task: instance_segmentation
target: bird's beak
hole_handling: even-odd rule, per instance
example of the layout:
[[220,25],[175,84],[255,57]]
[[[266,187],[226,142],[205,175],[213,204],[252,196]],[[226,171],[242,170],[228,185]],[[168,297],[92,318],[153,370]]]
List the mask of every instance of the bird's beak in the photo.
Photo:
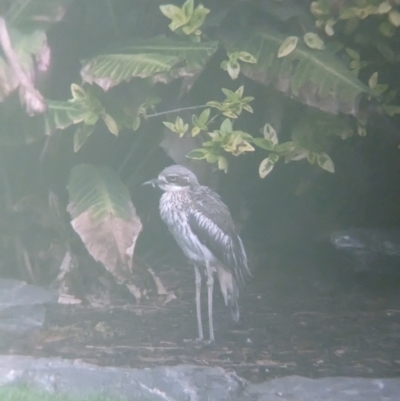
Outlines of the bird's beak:
[[157,178],[155,179],[153,179],[143,183],[142,185],[152,185],[153,187],[153,188],[157,186],[158,186],[158,185],[161,181]]

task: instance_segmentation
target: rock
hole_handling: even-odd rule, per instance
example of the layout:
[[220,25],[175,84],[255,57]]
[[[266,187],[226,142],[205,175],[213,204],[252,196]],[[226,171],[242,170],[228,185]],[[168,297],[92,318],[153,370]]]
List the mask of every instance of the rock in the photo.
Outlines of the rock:
[[159,367],[143,369],[132,369],[108,367],[100,367],[83,363],[53,358],[47,359],[37,359],[21,356],[0,356],[0,385],[25,384],[54,393],[60,393],[82,397],[100,393],[111,398],[118,397],[136,400],[156,401],[160,400],[167,401],[227,401],[240,394],[245,382],[233,374],[227,373],[221,368],[181,365],[173,367]]
[[5,334],[11,341],[15,335],[19,338],[43,326],[45,319],[45,309],[44,305],[53,302],[54,304],[57,300],[57,294],[50,292],[43,288],[33,285],[29,285],[21,281],[6,279],[0,279],[0,334],[2,337],[0,348],[4,348]]
[[274,401],[398,401],[400,392],[400,379],[379,379],[332,377],[313,379],[296,376],[291,376],[275,379],[259,384],[248,384],[234,374],[228,373],[221,368],[186,365],[180,365],[173,367],[159,367],[143,369],[133,369],[106,367],[100,367],[84,363],[53,358],[43,359],[21,356],[0,356],[0,385],[27,385],[56,394],[84,397],[92,395],[103,395],[112,398],[124,398],[133,400],[154,401]]
[[355,262],[354,267],[355,271],[372,271],[378,273],[400,274],[400,229],[374,229],[350,228],[345,230],[335,232],[331,234],[330,241],[336,248],[352,256]]
[[[329,377],[318,379],[312,379],[296,376],[275,379],[261,384],[249,386],[249,391],[251,397],[247,400],[268,401],[322,401],[398,401],[400,392],[400,379],[377,379],[357,378],[335,377]],[[238,399],[238,401],[244,401],[244,399]]]

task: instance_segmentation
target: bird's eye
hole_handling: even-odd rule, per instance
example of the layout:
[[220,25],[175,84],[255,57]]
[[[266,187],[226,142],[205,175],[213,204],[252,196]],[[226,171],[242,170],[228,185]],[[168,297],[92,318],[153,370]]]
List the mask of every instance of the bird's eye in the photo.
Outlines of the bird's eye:
[[169,176],[169,177],[168,181],[171,182],[176,182],[177,180],[177,176]]

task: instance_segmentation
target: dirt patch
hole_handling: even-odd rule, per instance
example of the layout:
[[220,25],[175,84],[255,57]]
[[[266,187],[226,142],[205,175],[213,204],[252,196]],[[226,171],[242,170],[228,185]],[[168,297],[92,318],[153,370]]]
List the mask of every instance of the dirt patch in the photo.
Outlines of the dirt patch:
[[[217,288],[215,294],[215,333],[217,344],[211,347],[188,343],[184,339],[194,339],[197,333],[194,297],[194,274],[191,267],[159,268],[157,272],[168,289],[175,292],[177,299],[161,307],[150,301],[137,306],[122,300],[120,305],[98,310],[88,306],[53,306],[48,309],[46,328],[28,345],[11,351],[40,357],[57,356],[84,361],[100,365],[131,367],[136,368],[164,365],[188,364],[221,366],[255,382],[278,376],[297,375],[312,377],[335,376],[396,377],[400,374],[400,287],[392,277],[357,276],[339,260],[333,260],[328,254],[321,258],[314,254],[309,257],[288,253],[285,257],[269,258],[266,269],[258,269],[241,294],[241,321],[237,326],[233,323]],[[203,297],[205,312],[206,296],[204,292]]]

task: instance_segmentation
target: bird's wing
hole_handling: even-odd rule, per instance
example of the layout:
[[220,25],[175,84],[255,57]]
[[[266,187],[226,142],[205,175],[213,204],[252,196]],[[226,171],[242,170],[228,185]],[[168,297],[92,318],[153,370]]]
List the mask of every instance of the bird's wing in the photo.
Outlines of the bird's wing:
[[233,269],[237,278],[242,282],[245,275],[250,274],[247,264],[247,257],[242,243],[236,232],[232,218],[226,205],[222,202],[217,194],[206,187],[202,187],[200,192],[194,198],[188,218],[189,225],[192,231],[199,239],[214,255],[218,259],[227,267]]

